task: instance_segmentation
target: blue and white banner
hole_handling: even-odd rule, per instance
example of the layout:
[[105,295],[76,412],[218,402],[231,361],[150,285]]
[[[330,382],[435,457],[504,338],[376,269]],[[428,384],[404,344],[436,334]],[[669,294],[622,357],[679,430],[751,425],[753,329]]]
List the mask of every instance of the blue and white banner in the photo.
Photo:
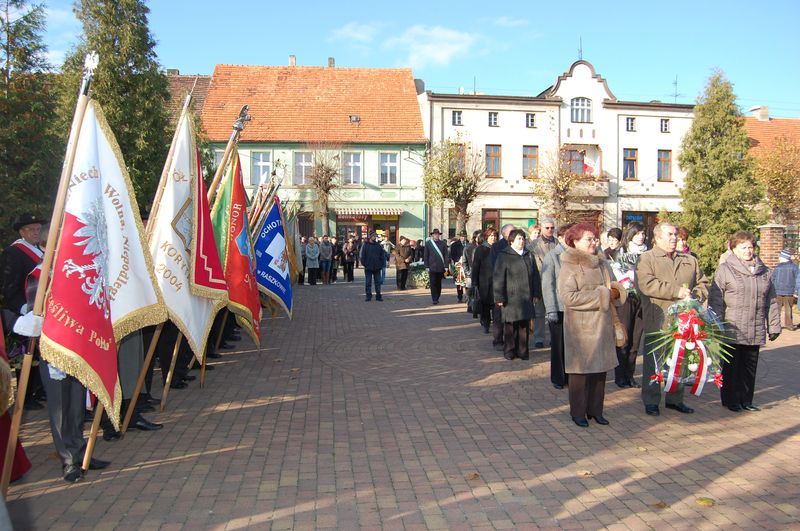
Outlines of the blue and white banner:
[[280,304],[291,319],[292,313],[292,298],[291,271],[287,249],[285,224],[279,199],[276,195],[273,204],[254,242],[254,249],[256,257],[256,278],[259,290]]

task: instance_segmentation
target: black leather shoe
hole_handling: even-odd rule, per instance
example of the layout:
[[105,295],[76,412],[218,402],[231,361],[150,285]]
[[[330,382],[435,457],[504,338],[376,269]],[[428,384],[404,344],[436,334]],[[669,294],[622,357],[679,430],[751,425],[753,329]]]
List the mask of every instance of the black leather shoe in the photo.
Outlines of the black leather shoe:
[[542,342],[536,342],[535,344],[535,348],[544,348],[544,343]]
[[83,472],[78,465],[71,464],[64,467],[63,472],[63,478],[66,482],[71,483],[75,483],[82,480],[84,477]]
[[659,406],[657,405],[645,405],[645,412],[647,415],[654,416],[659,416],[660,414]]
[[580,417],[572,417],[573,422],[577,425],[583,428],[588,428],[589,424],[586,418]]
[[628,381],[628,386],[634,388],[641,388],[641,385],[633,378]]
[[40,410],[44,408],[44,405],[34,399],[29,399],[24,402],[24,410]]
[[380,296],[376,296],[375,300],[378,301],[383,301],[383,300],[382,296],[378,295]]
[[222,355],[218,353],[214,352],[208,352],[205,356],[209,359],[218,359],[222,358]]
[[119,432],[112,429],[110,430],[103,430],[103,434],[102,439],[109,442],[121,439],[122,434]]
[[233,341],[239,341],[243,338],[242,337],[240,333],[235,333],[237,334],[232,334],[226,339]]
[[627,388],[632,386],[626,381],[622,382],[618,381],[615,381],[615,384],[620,388]]
[[675,410],[681,413],[690,414],[694,413],[694,409],[689,407],[683,403],[677,404],[665,404],[666,408]]
[[180,378],[185,382],[194,381],[196,380],[196,376],[192,375],[187,375]]
[[560,390],[564,388],[564,385],[558,384],[553,384],[553,387]]
[[137,411],[142,412],[150,412],[155,411],[155,407],[147,403],[141,402],[143,403],[137,403],[136,408]]
[[484,332],[485,334],[489,334],[490,332],[490,328],[488,326],[484,326]]
[[519,359],[524,360],[529,360],[529,355],[524,355],[526,356],[520,356]]
[[493,346],[494,350],[499,351],[503,351],[504,349],[504,345],[501,343],[497,344],[493,344]]
[[163,428],[163,424],[155,423],[148,421],[145,419],[140,417],[136,422],[132,424],[133,428],[144,431],[155,431]]
[[151,396],[144,399],[145,403],[146,403],[153,406],[160,405],[160,399],[157,399]]
[[173,389],[184,389],[189,386],[188,385],[188,384],[182,381],[178,381],[180,382],[173,382],[170,384],[170,388]]
[[739,405],[738,404],[734,405],[728,406],[727,407],[730,411],[737,412],[741,412],[743,408]]
[[365,300],[365,302],[367,302],[371,301],[371,297],[366,297]]
[[742,405],[741,407],[742,409],[747,411],[754,412],[760,411],[760,408],[751,404],[746,404],[748,405]]
[[598,424],[603,425],[609,425],[609,421],[602,416],[603,415],[595,416],[591,415],[587,415],[588,419],[594,419]]
[[433,301],[432,302],[433,305],[438,305],[439,303],[439,301],[437,300],[435,300]]
[[234,348],[234,345],[225,341],[224,341],[220,344],[219,349],[230,349]]
[[89,465],[89,470],[99,470],[107,468],[111,462],[98,459],[91,457]]

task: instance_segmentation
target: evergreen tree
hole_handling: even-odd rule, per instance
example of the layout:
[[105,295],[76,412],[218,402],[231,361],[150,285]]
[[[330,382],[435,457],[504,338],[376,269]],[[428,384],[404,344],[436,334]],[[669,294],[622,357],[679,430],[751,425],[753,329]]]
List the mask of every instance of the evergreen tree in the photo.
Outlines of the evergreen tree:
[[97,51],[100,63],[95,71],[92,87],[92,98],[99,102],[118,142],[134,187],[140,207],[149,208],[168,152],[171,135],[167,105],[169,97],[167,77],[160,69],[154,49],[155,43],[149,30],[147,17],[149,10],[142,0],[76,0],[74,12],[83,25],[83,40],[65,61],[61,83],[62,95],[61,111],[64,135],[68,135],[68,129],[74,110],[84,57],[88,51]]
[[692,250],[696,253],[704,270],[710,275],[716,268],[719,256],[725,250],[727,239],[736,231],[741,229],[753,231],[765,218],[756,208],[764,194],[754,176],[754,164],[749,154],[750,142],[733,93],[732,85],[721,72],[716,72],[709,78],[704,92],[694,109],[694,121],[682,144],[679,165],[687,174],[681,193],[683,211],[680,216],[680,222],[690,233]]
[[3,207],[0,211],[0,235],[3,245],[18,237],[12,230],[13,220],[23,212],[29,212],[44,217],[49,216],[63,158],[57,138],[53,134],[53,115],[55,100],[51,93],[52,77],[45,57],[46,49],[41,36],[45,29],[43,6],[29,4],[22,0],[0,0],[0,47],[2,56],[2,75],[0,81],[0,171],[0,188],[3,192]]

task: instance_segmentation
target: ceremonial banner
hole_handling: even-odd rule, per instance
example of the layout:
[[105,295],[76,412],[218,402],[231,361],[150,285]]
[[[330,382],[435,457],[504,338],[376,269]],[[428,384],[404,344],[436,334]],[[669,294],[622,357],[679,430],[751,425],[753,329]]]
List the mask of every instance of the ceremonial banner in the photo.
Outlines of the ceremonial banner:
[[40,354],[53,366],[76,378],[101,401],[114,425],[119,428],[121,390],[117,373],[117,341],[132,331],[166,320],[166,311],[154,278],[150,254],[144,252],[143,228],[134,194],[120,151],[97,103],[90,101],[81,124],[49,290],[46,300]]
[[254,243],[254,248],[256,259],[256,279],[260,290],[279,304],[287,313],[291,319],[292,313],[292,288],[291,283],[292,277],[287,243],[285,222],[279,198],[275,196],[274,201],[260,230]]
[[225,174],[220,185],[211,214],[212,223],[219,255],[225,274],[229,298],[228,309],[236,315],[237,320],[258,346],[260,339],[260,330],[261,308],[257,284],[255,278],[255,270],[247,214],[246,196],[243,183],[238,151],[234,148]]
[[199,156],[190,119],[185,111],[181,115],[173,144],[173,151],[167,170],[163,173],[153,213],[149,222],[149,249],[152,255],[155,275],[168,309],[169,316],[184,336],[198,361],[202,362],[209,332],[217,311],[225,306],[227,299],[227,288],[217,249],[214,241],[204,183],[200,174]]

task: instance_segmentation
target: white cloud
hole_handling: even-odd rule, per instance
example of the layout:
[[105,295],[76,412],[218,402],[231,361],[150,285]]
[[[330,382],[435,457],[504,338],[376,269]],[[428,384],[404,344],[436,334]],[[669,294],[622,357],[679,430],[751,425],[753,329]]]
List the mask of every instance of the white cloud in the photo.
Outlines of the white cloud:
[[365,45],[371,43],[375,38],[379,32],[380,28],[380,24],[374,23],[368,23],[350,22],[343,26],[335,29],[331,33],[330,41],[344,41],[359,45]]
[[528,20],[522,19],[513,18],[506,16],[502,16],[492,21],[496,26],[505,27],[522,27],[528,25]]
[[384,43],[384,47],[391,49],[397,49],[406,50],[408,54],[406,64],[413,68],[420,68],[430,65],[444,66],[448,64],[454,57],[467,54],[472,46],[479,40],[477,35],[438,26],[415,25],[409,28],[399,36],[388,39]]

